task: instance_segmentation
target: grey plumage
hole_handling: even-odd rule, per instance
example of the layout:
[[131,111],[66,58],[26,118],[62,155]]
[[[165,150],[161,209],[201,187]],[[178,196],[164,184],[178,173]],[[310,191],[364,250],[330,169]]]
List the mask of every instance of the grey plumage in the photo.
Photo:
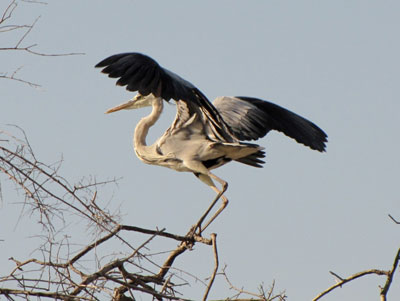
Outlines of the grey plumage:
[[325,142],[327,142],[327,136],[318,126],[302,117],[288,110],[270,102],[255,98],[239,97],[219,97],[214,100],[213,104],[229,127],[232,133],[240,140],[256,140],[263,137],[272,130],[279,131],[314,150],[325,151]]

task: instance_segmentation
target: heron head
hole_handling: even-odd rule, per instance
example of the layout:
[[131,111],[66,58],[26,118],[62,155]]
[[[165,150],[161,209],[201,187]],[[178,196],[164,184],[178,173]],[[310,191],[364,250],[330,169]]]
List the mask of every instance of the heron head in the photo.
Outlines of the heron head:
[[154,100],[154,96],[151,94],[145,96],[138,93],[135,97],[126,102],[109,109],[105,112],[106,114],[118,111],[123,109],[128,110],[133,109],[137,109],[145,107],[152,106],[152,101]]

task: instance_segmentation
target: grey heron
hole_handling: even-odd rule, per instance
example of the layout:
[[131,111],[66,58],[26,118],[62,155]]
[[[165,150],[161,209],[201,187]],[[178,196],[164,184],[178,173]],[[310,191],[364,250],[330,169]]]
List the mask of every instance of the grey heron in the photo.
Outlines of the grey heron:
[[[136,109],[152,105],[152,112],[137,124],[134,135],[134,148],[139,159],[148,164],[164,166],[178,171],[191,172],[215,191],[217,195],[197,226],[200,234],[218,215],[228,205],[228,199],[223,195],[227,188],[227,183],[210,171],[231,161],[235,161],[255,167],[262,167],[264,155],[263,147],[256,144],[244,142],[258,139],[265,136],[271,130],[279,131],[314,150],[324,152],[327,136],[318,126],[302,117],[284,108],[270,102],[250,97],[217,97],[212,104],[203,93],[192,84],[174,73],[162,67],[154,59],[139,53],[121,53],[109,57],[98,63],[95,67],[103,68],[102,72],[106,74],[111,78],[118,78],[116,85],[125,86],[128,91],[139,92],[131,100],[110,109],[106,113],[115,112],[124,109]],[[172,98],[177,104],[177,113],[174,121],[164,134],[151,145],[146,145],[146,137],[150,128],[157,122],[163,110],[163,100],[170,101]],[[222,205],[202,228],[201,224],[221,197]],[[214,180],[221,185],[221,189],[216,187]]]

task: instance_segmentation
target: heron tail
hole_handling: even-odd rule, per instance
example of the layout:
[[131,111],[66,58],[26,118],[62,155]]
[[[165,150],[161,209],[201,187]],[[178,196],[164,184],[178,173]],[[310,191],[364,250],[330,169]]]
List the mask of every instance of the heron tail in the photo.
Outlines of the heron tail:
[[242,158],[235,160],[238,162],[251,166],[259,168],[263,168],[262,164],[263,164],[266,162],[260,159],[265,157],[265,152],[261,150],[260,150],[257,152]]

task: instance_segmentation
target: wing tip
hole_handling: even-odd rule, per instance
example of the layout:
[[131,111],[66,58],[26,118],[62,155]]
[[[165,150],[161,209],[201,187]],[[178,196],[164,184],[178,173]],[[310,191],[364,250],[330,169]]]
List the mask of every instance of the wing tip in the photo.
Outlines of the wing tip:
[[327,134],[318,127],[315,125],[317,132],[317,137],[309,144],[311,145],[304,144],[310,147],[311,149],[316,150],[322,153],[326,152],[328,140],[328,138]]

